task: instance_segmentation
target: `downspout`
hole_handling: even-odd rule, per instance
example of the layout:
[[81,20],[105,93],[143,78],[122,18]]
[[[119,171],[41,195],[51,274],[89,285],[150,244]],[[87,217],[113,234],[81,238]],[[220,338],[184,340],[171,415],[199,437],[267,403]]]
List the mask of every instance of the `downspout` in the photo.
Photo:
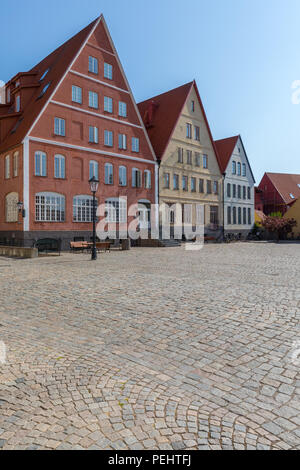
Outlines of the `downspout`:
[[226,191],[225,184],[226,172],[224,172],[223,175],[223,228],[222,232],[223,238],[223,242],[225,239],[225,189]]

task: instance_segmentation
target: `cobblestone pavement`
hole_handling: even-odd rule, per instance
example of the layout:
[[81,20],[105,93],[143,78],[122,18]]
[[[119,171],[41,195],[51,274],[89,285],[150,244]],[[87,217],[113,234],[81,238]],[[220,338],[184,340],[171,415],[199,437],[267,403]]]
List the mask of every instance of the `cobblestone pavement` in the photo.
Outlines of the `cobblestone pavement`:
[[259,243],[239,243],[227,245],[208,245],[200,252],[188,252],[181,248],[155,249],[138,249],[101,255],[97,262],[91,262],[86,254],[67,254],[30,260],[13,260],[0,257],[0,338],[7,346],[7,362],[0,366],[0,449],[13,449],[292,449],[300,448],[300,363],[296,341],[300,341],[300,245],[283,245]]

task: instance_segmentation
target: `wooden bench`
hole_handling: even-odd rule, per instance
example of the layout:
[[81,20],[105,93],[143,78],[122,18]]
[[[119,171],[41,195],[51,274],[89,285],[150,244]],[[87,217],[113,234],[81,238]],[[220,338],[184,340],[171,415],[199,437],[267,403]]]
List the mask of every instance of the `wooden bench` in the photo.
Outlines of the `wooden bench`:
[[76,242],[70,242],[70,250],[74,252],[76,251],[80,251],[83,252],[89,250],[91,246],[91,244],[85,241],[78,241]]
[[106,252],[110,252],[111,247],[111,243],[109,242],[96,242],[96,248],[98,252],[102,251]]
[[51,253],[55,252],[61,254],[61,240],[46,238],[48,239],[42,239],[38,240],[35,244],[35,248],[37,248],[39,253],[47,252],[46,253],[52,252]]

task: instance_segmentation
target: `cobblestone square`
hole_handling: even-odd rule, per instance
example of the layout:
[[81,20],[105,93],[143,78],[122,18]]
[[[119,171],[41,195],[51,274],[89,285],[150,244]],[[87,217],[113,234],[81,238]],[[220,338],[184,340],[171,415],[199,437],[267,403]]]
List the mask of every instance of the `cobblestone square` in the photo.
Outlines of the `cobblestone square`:
[[88,254],[66,254],[29,260],[0,259],[0,339],[6,346],[6,362],[0,365],[0,449],[175,449],[300,449],[300,443],[300,244],[237,243],[222,245],[207,245],[201,252],[187,251],[183,247],[161,249],[137,248],[130,251],[101,254],[96,262],[91,262]]

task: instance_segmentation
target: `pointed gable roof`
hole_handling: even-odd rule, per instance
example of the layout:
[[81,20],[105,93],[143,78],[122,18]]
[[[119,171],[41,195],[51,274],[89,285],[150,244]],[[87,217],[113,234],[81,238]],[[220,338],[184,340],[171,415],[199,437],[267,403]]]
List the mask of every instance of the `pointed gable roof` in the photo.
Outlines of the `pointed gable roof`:
[[[10,131],[6,137],[0,145],[0,151],[9,149],[21,143],[28,133],[53,94],[66,73],[69,67],[77,56],[90,35],[99,22],[102,16],[100,16],[86,27],[58,48],[30,70],[29,73],[35,74],[33,85],[39,84],[39,86],[33,88],[33,94],[31,100],[22,111],[16,123],[20,123],[14,133]],[[44,87],[50,83],[49,87],[43,96],[40,97]],[[43,80],[40,80],[47,70],[48,72]]]
[[199,101],[200,106],[218,162],[219,162],[217,152],[202,102],[195,80],[177,88],[151,98],[138,104],[139,111],[146,127],[151,142],[158,159],[161,160],[174,131],[188,97],[193,87],[194,87]]
[[215,143],[219,156],[221,166],[221,170],[223,174],[226,170],[229,162],[239,138],[239,136],[235,136],[233,137],[227,138],[215,141]]
[[[295,202],[295,200],[300,198],[300,174],[293,174],[271,173],[266,173],[266,174],[278,192],[281,196],[285,203],[290,205],[291,203]],[[295,197],[293,198],[291,197],[291,193]]]

